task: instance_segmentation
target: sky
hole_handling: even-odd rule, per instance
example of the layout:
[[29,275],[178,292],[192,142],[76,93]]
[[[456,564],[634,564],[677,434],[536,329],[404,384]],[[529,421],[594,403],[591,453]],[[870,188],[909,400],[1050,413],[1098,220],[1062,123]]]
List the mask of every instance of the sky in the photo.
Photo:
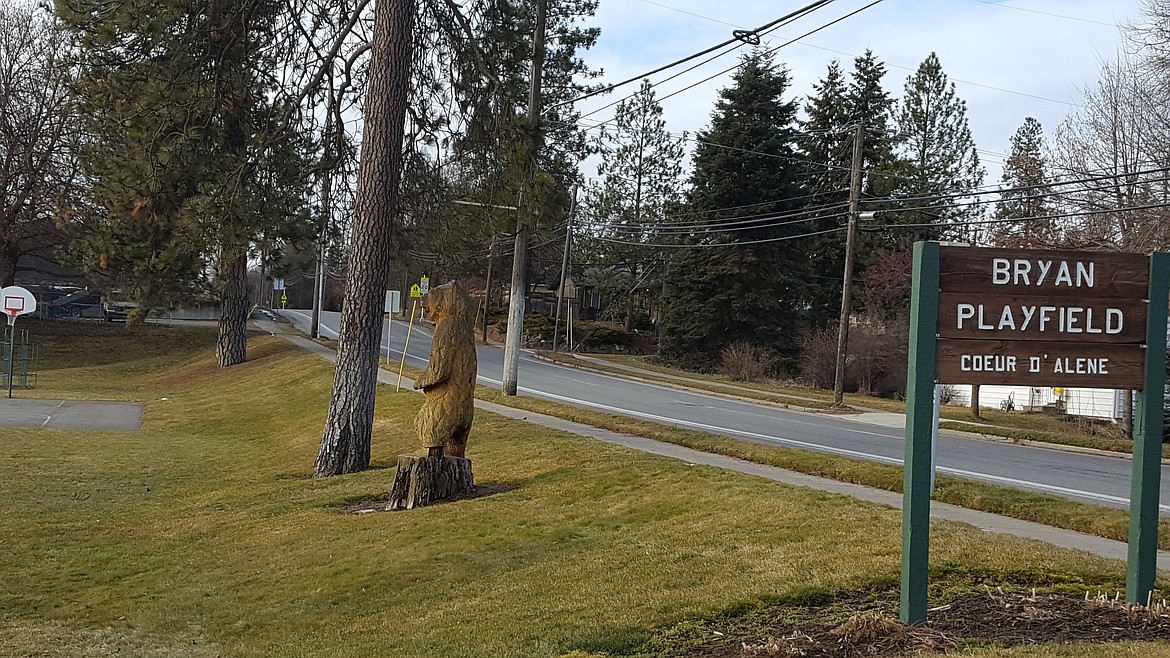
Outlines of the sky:
[[[988,0],[886,0],[779,50],[775,58],[790,70],[790,96],[804,101],[833,58],[841,60],[843,71],[852,71],[852,59],[869,48],[886,66],[885,88],[900,99],[906,79],[933,50],[960,98],[966,101],[968,122],[987,173],[984,184],[998,184],[1011,136],[1029,115],[1040,121],[1048,138],[1069,113],[1076,111],[1085,90],[1095,86],[1101,64],[1116,57],[1126,25],[1139,20],[1142,0],[1016,0],[999,3]],[[602,0],[590,24],[602,28],[597,45],[583,55],[590,65],[605,71],[601,81],[609,84],[633,77],[728,39],[732,30],[758,27],[807,4],[810,0]],[[731,83],[727,73],[661,102],[669,131],[694,133],[707,127],[719,90]],[[864,6],[873,0],[836,0],[820,10],[768,35],[763,44],[774,48]],[[660,98],[735,65],[739,50],[655,88]],[[587,113],[636,90],[636,82],[618,92],[579,102],[578,108]],[[596,158],[585,163],[585,175],[596,176]],[[611,118],[613,107],[590,116],[596,121]],[[655,83],[688,65],[650,77]]]

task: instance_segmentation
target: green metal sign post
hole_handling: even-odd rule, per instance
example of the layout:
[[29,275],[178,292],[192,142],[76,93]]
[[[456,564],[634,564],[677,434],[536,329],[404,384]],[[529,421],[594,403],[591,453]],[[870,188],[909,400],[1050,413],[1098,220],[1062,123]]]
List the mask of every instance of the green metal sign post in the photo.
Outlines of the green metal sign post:
[[1170,290],[1170,253],[1154,253],[1150,260],[1144,388],[1137,393],[1133,433],[1134,440],[1130,503],[1130,520],[1126,598],[1129,603],[1145,605],[1156,578],[1157,564],[1160,486],[1163,420],[1163,406],[1166,366],[1167,301]]
[[939,244],[934,242],[914,243],[907,388],[907,406],[903,496],[903,540],[900,607],[900,620],[907,624],[921,624],[926,621],[929,541],[931,440],[933,418],[939,278]]
[[914,245],[910,325],[903,497],[903,540],[900,617],[906,624],[923,624],[927,615],[933,393],[936,384],[992,384],[1140,389],[1135,412],[1126,598],[1132,604],[1146,604],[1157,575],[1160,483],[1168,305],[1170,294],[1170,253],[1155,253],[1147,259],[1137,254],[955,247],[920,241]]

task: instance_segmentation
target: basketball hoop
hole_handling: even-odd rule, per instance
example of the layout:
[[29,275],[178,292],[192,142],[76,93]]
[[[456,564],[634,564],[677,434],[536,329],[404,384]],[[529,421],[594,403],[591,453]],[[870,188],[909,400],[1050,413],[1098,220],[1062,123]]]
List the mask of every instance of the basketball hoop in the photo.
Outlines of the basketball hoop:
[[18,286],[10,286],[0,290],[0,301],[2,310],[8,317],[8,325],[13,326],[17,317],[36,311],[36,298],[27,290]]

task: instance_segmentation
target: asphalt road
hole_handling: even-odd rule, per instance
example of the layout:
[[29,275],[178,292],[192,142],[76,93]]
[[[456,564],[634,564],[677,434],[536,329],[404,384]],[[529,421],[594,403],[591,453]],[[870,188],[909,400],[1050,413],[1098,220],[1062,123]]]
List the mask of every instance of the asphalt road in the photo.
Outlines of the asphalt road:
[[[789,446],[901,466],[904,449],[904,429],[845,417],[802,412],[640,382],[554,365],[523,353],[518,376],[520,393],[578,406],[768,444]],[[1128,507],[1131,463],[1127,458],[978,439],[941,433],[938,449],[938,472],[1000,485],[1118,507]],[[478,350],[480,383],[500,388],[504,349],[482,345]],[[430,350],[430,333],[416,328],[411,334],[407,359],[413,366],[424,367]],[[407,332],[407,323],[395,321],[391,330],[390,360],[399,361]],[[1160,515],[1170,518],[1170,466],[1162,466]],[[310,320],[309,311],[285,310],[282,315],[307,332]],[[325,312],[322,321],[324,338],[336,337],[338,313]],[[383,324],[383,346],[388,326]]]

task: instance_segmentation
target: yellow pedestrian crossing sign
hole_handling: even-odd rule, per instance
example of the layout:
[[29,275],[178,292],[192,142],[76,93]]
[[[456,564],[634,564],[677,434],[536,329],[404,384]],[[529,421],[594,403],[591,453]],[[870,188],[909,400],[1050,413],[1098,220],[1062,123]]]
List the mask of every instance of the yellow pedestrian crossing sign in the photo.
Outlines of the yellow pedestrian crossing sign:
[[413,284],[410,289],[410,296],[413,298],[419,298],[423,295],[420,286],[417,284]]

